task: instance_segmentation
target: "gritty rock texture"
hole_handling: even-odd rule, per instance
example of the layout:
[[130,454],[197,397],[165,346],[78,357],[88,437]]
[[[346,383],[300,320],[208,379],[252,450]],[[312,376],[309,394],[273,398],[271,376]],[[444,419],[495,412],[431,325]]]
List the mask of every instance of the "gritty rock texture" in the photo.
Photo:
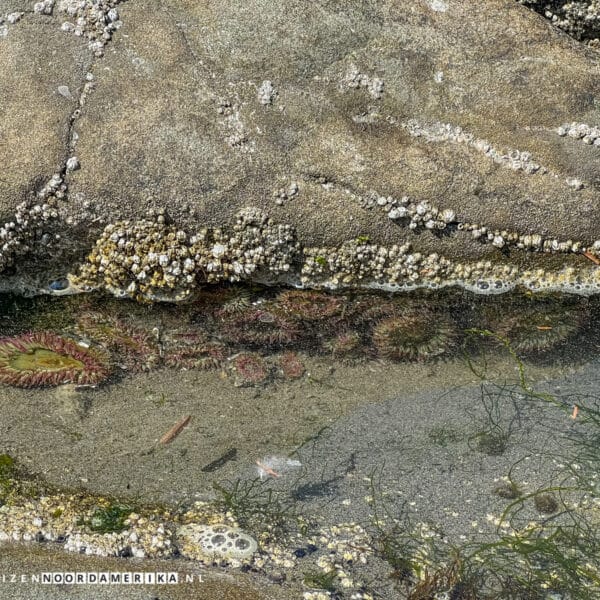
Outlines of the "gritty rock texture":
[[200,597],[204,600],[253,600],[292,599],[294,594],[254,577],[235,573],[231,575],[216,571],[208,573],[205,569],[201,573],[184,560],[173,561],[155,560],[133,565],[115,558],[72,555],[58,552],[54,549],[27,545],[2,546],[0,565],[7,572],[23,573],[52,572],[89,572],[126,571],[130,568],[138,572],[150,571],[159,572],[178,572],[181,582],[185,581],[186,575],[192,576],[192,583],[181,583],[177,585],[121,585],[116,593],[114,586],[49,584],[42,586],[38,583],[32,583],[27,575],[26,581],[13,584],[4,593],[13,600],[58,600],[67,597],[79,600],[107,600],[117,597],[128,600],[145,600],[159,597],[165,600],[187,600]]
[[[159,5],[143,0],[127,3],[103,2],[100,16],[107,30],[86,20],[93,11],[83,11],[80,38],[63,25],[64,1],[38,23],[23,17],[0,42],[13,70],[17,60],[46,60],[17,42],[34,26],[40,42],[66,61],[74,44],[85,58],[64,68],[52,91],[65,84],[80,106],[70,131],[55,148],[54,167],[19,169],[0,188],[2,215],[9,219],[20,190],[33,187],[34,173],[49,177],[54,169],[65,175],[67,190],[56,225],[63,233],[51,256],[45,247],[20,258],[17,276],[23,276],[33,262],[46,273],[74,272],[108,223],[144,220],[147,209],[166,209],[172,221],[192,235],[204,227],[233,226],[239,210],[256,206],[277,223],[294,226],[302,248],[337,248],[360,237],[382,249],[409,243],[413,252],[444,257],[456,264],[485,260],[506,267],[511,278],[513,265],[557,271],[567,265],[594,267],[582,254],[598,241],[600,146],[588,135],[564,133],[581,125],[593,131],[600,125],[598,53],[561,34],[534,13],[512,0],[493,0],[475,5],[465,0],[336,4],[332,2],[212,2],[168,0]],[[21,147],[31,144],[31,131],[13,126],[17,132],[2,151],[15,163]],[[403,197],[416,211],[423,202],[439,211],[418,222],[399,215]],[[25,115],[21,94],[13,100],[3,121],[9,129]],[[57,110],[48,101],[43,108],[57,119]],[[70,103],[58,92],[53,103]],[[64,82],[67,72],[80,83]],[[454,266],[440,276],[460,273]],[[84,60],[93,61],[89,69],[80,69]],[[97,49],[98,34],[104,45]]]
[[[16,23],[5,22],[6,36],[0,35],[0,127],[0,213],[4,218],[14,214],[16,205],[27,197],[27,191],[38,191],[54,173],[61,170],[69,134],[70,116],[77,106],[73,98],[83,84],[86,67],[91,62],[84,44],[75,37],[67,38],[61,33],[58,22],[43,16],[25,13]],[[9,3],[9,7],[1,6],[2,13],[6,8],[25,9],[25,3]],[[69,96],[60,93],[60,89],[69,90]],[[7,14],[16,14],[9,10]]]

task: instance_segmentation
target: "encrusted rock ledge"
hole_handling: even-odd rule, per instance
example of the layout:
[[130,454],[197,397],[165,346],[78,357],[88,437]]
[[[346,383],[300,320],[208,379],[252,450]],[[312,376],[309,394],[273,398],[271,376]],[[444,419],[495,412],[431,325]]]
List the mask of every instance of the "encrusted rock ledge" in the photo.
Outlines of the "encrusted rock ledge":
[[387,247],[371,243],[367,236],[350,240],[336,247],[300,247],[293,226],[275,223],[258,208],[243,209],[237,215],[232,229],[204,228],[192,234],[167,222],[164,211],[140,221],[121,221],[107,226],[86,261],[75,275],[70,275],[66,291],[106,290],[117,296],[134,298],[143,301],[184,301],[198,286],[220,282],[259,281],[263,283],[285,283],[297,286],[329,288],[366,287],[393,290],[457,285],[482,293],[499,293],[521,286],[536,291],[562,291],[587,295],[600,292],[600,270],[595,266],[600,254],[600,239],[587,248],[579,241],[546,240],[540,234],[524,235],[508,232],[488,232],[485,226],[457,222],[453,211],[440,212],[426,203],[412,203],[406,197],[398,204],[390,198],[378,198],[376,203],[389,211],[388,216],[397,220],[404,216],[409,228],[421,225],[467,232],[483,235],[495,246],[514,245],[525,253],[583,253],[593,266],[585,268],[565,267],[557,271],[524,269],[515,264],[494,264],[491,260],[468,263],[454,262],[436,253],[424,254],[413,250],[410,243],[404,242]]
[[[183,299],[194,287],[215,281],[251,280],[309,287],[381,287],[389,289],[459,285],[487,294],[517,287],[588,294],[598,292],[597,263],[600,250],[600,65],[596,51],[561,33],[515,0],[421,0],[402,6],[391,0],[372,6],[350,1],[340,11],[324,0],[307,4],[222,1],[197,4],[181,0],[121,2],[30,2],[11,0],[0,29],[0,69],[7,92],[0,95],[0,164],[0,290],[25,293],[67,293],[86,286],[144,300]],[[72,287],[55,283],[71,272]]]

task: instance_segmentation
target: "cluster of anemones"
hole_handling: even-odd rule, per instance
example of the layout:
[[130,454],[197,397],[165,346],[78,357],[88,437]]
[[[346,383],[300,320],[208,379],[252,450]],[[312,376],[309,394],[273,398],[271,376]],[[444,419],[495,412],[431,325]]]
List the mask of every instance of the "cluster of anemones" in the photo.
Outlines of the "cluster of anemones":
[[[295,379],[303,376],[305,368],[297,351],[322,353],[343,361],[354,361],[376,356],[391,361],[424,361],[447,355],[457,347],[466,317],[457,310],[443,310],[427,299],[402,295],[396,297],[373,294],[339,295],[313,290],[288,290],[275,293],[221,286],[211,292],[205,291],[187,310],[183,326],[178,316],[172,327],[150,329],[129,319],[120,318],[108,310],[86,310],[77,317],[76,330],[86,342],[50,332],[31,333],[0,340],[0,382],[21,386],[56,385],[67,382],[96,384],[107,378],[111,363],[126,371],[150,370],[162,365],[177,369],[220,369],[231,374],[237,385],[262,385],[276,378]],[[490,340],[508,342],[517,353],[540,354],[554,348],[577,333],[588,319],[590,310],[578,303],[560,305],[548,298],[523,298],[511,299],[511,305],[492,299],[472,304],[467,318],[473,331],[483,331]]]

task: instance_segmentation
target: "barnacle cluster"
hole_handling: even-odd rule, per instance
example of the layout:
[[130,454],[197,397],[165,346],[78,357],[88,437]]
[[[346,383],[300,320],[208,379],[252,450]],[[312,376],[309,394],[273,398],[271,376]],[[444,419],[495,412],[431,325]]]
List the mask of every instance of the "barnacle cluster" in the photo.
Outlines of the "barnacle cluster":
[[567,123],[557,128],[556,132],[559,136],[564,137],[568,136],[569,137],[576,140],[581,140],[584,144],[591,145],[600,146],[600,127],[588,125],[584,123],[573,122],[571,123]]
[[600,2],[595,0],[518,0],[519,3],[529,7],[546,17],[557,27],[577,39],[588,43],[594,47],[600,47]]
[[[585,251],[600,252],[600,241],[593,242],[588,248],[582,241],[564,240],[533,233],[526,233],[489,227],[483,224],[460,220],[452,209],[441,209],[427,201],[418,201],[407,196],[397,199],[391,196],[383,196],[371,191],[367,196],[361,199],[361,205],[365,208],[377,207],[384,210],[391,220],[412,230],[422,228],[433,230],[444,230],[450,226],[452,230],[469,233],[471,237],[485,243],[489,243],[498,248],[509,246],[530,251],[549,253],[580,253]],[[588,133],[584,134],[581,125],[573,123],[568,135],[575,138],[574,132],[583,139],[587,137],[595,143],[595,133],[597,129],[583,126]],[[575,189],[582,189],[583,183],[575,178],[566,178],[566,184]],[[561,136],[564,127],[556,129]]]
[[[72,290],[105,289],[119,297],[131,297],[139,301],[177,301],[185,299],[206,284],[226,284],[244,281],[299,284],[304,288],[379,288],[391,291],[419,287],[437,288],[454,284],[482,294],[497,294],[522,286],[534,291],[560,291],[588,295],[600,289],[600,270],[590,264],[580,267],[564,266],[561,270],[525,269],[512,263],[483,260],[463,263],[451,260],[435,252],[427,254],[414,250],[408,241],[401,240],[389,246],[372,243],[367,236],[360,236],[334,247],[300,247],[293,226],[273,223],[260,209],[249,207],[239,211],[232,229],[206,228],[192,234],[168,222],[163,210],[140,221],[120,221],[107,226],[89,256],[76,275],[68,275]],[[459,221],[451,209],[440,210],[426,202],[415,202],[405,197],[399,201],[378,196],[375,203],[391,213],[404,207],[411,225],[437,228],[450,226],[500,248],[510,245],[525,251],[582,254],[596,261],[600,253],[600,240],[585,245],[580,241],[547,238],[541,235],[489,229],[485,226]],[[322,301],[315,309],[314,321],[337,312],[344,314],[343,301],[320,292],[312,292],[322,295]],[[277,301],[281,313],[292,318],[296,315],[308,320],[293,292],[286,292]],[[234,297],[236,293],[223,286],[223,293],[232,295],[231,305],[220,308],[219,318],[249,307],[249,296]]]
[[[512,263],[496,263],[489,260],[463,263],[451,261],[437,253],[424,254],[413,250],[410,243],[395,244],[387,247],[360,240],[353,240],[336,247],[304,248],[304,261],[301,268],[301,282],[306,287],[314,286],[379,288],[392,291],[416,287],[435,288],[454,285],[482,294],[494,294],[506,292],[520,286],[535,291],[559,291],[587,295],[598,291],[600,287],[600,270],[593,266],[576,268],[568,265],[559,270],[523,269]],[[600,253],[600,241],[585,250],[591,254]],[[565,242],[571,247],[576,242]]]
[[[64,22],[61,27],[62,30],[87,39],[89,48],[97,58],[104,54],[104,47],[110,40],[114,32],[120,28],[121,24],[117,6],[121,0],[58,0],[58,11],[66,15],[69,20]],[[54,0],[39,2],[34,5],[34,11],[46,14],[51,11]]]
[[123,295],[142,300],[182,300],[201,282],[213,283],[223,281],[241,281],[260,271],[276,275],[288,272],[298,250],[293,229],[289,226],[274,224],[260,209],[248,208],[238,212],[233,230],[227,233],[220,229],[203,229],[192,235],[168,223],[163,210],[149,214],[147,219],[136,221],[121,221],[107,226],[77,276],[71,278],[72,285],[79,288],[104,288],[117,295]]
[[23,202],[17,205],[13,218],[9,221],[0,226],[0,272],[13,263],[16,257],[31,250],[35,241],[45,245],[51,240],[49,233],[43,230],[46,223],[58,217],[57,198],[62,198],[65,192],[66,187],[60,174],[55,174],[37,194],[37,202]]

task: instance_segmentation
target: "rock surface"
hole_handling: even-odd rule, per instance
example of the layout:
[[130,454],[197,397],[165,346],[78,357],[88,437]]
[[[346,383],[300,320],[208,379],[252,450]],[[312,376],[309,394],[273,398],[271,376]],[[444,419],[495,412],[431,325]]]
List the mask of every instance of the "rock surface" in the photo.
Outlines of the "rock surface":
[[[4,594],[14,600],[52,600],[65,598],[65,593],[70,598],[80,600],[97,600],[117,598],[132,600],[146,600],[150,598],[160,598],[166,600],[182,600],[200,597],[204,600],[250,600],[292,599],[293,595],[279,586],[275,587],[267,582],[236,573],[228,574],[199,569],[182,560],[174,561],[159,560],[149,561],[125,561],[114,558],[71,555],[48,548],[24,545],[3,545],[0,560],[6,579],[3,583]],[[58,584],[38,584],[31,578],[40,577],[42,572],[46,573],[133,572],[178,573],[178,584],[164,585],[119,585],[116,590],[114,585]],[[11,574],[17,574],[16,581],[11,583]]]
[[[59,212],[58,218],[30,226],[29,243],[8,248],[3,287],[46,286],[49,277],[75,272],[106,224],[122,219],[143,220],[148,208],[166,208],[174,224],[187,230],[233,225],[237,211],[248,206],[259,207],[275,221],[294,226],[301,247],[339,248],[343,243],[358,238],[383,247],[410,242],[412,252],[440,254],[457,263],[482,260],[556,272],[566,264],[587,269],[584,280],[596,266],[580,254],[599,239],[600,144],[599,72],[598,53],[556,31],[542,18],[512,0],[491,0],[476,5],[466,0],[422,0],[400,7],[396,2],[336,4],[326,0],[311,3],[266,1],[203,3],[167,0],[158,8],[148,0],[123,3],[111,0],[100,5],[104,38],[86,12],[79,38],[61,23],[71,20],[69,2],[59,1],[50,15],[27,12],[0,37],[0,69],[9,76],[2,83],[0,214],[9,223],[22,200],[35,204],[33,196],[56,172],[68,185],[63,197],[48,196]],[[440,232],[421,222],[413,231],[407,218],[387,218],[403,197],[454,213]],[[548,244],[524,243],[522,237],[538,233]],[[458,277],[454,271],[440,274],[440,282]],[[476,240],[469,229],[488,228]],[[41,244],[44,233],[61,238]],[[311,274],[304,284],[319,283]]]

